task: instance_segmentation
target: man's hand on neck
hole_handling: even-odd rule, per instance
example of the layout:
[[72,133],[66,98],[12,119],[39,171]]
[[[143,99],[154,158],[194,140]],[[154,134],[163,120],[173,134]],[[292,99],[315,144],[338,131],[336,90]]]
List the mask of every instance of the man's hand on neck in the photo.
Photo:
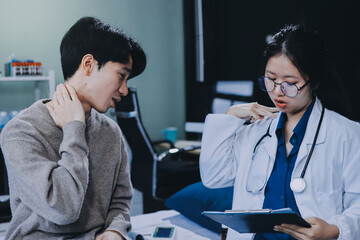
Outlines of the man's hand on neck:
[[85,122],[85,113],[82,105],[73,87],[69,84],[63,85],[65,84],[58,84],[56,91],[52,100],[46,104],[51,116],[58,127],[62,128],[65,124],[71,121],[80,121]]

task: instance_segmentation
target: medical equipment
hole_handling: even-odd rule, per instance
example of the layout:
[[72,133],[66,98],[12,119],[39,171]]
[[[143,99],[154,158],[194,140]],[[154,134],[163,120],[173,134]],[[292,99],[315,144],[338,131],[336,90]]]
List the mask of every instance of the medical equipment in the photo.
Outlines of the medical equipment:
[[175,227],[170,226],[168,227],[156,227],[152,236],[152,238],[153,240],[157,239],[161,240],[162,239],[172,240],[175,239]]
[[[300,177],[296,177],[292,179],[290,183],[290,187],[293,192],[298,192],[298,193],[302,192],[305,188],[306,187],[306,183],[304,179],[304,176],[314,149],[316,144],[316,142],[320,128],[322,122],[325,109],[326,108],[322,107],[321,117],[320,118],[314,138],[311,149],[307,158],[303,169],[301,173]],[[253,163],[254,165],[255,154],[256,156],[258,146],[262,141],[265,137],[272,137],[269,132],[270,132],[270,129],[272,122],[271,122],[266,132],[259,140],[256,144],[253,151],[250,167],[246,182],[246,188],[247,192],[253,193],[260,192],[264,189],[268,180],[266,176],[268,175],[267,171],[265,174],[261,173],[261,172],[254,177],[259,176],[262,174],[265,178],[262,180],[255,179],[255,182],[259,183],[257,187],[251,187],[249,183],[249,177],[252,173]],[[266,169],[268,169],[268,166],[266,166]],[[255,171],[254,174],[256,174]],[[268,163],[269,165],[269,160]]]

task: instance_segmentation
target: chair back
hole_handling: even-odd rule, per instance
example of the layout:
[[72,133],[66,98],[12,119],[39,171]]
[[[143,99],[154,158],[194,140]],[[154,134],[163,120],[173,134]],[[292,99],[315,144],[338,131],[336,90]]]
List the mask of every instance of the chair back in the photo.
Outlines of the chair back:
[[145,194],[152,194],[153,182],[153,171],[154,161],[156,157],[156,153],[149,137],[142,123],[140,113],[136,88],[130,87],[127,96],[121,98],[120,102],[116,103],[115,114],[119,125],[131,149],[132,153],[131,167],[130,168],[131,180],[134,187]]
[[0,223],[5,222],[7,222],[11,220],[11,215],[9,191],[8,183],[8,179],[4,158],[0,147]]
[[[138,101],[136,88],[129,88],[128,95],[116,104],[114,115],[116,115],[117,121],[132,151],[132,157],[130,171],[132,184],[135,188],[143,193],[143,197],[147,198],[151,196],[151,200],[162,201],[166,199],[176,192],[189,185],[200,180],[200,176],[198,160],[198,156],[187,153],[185,148],[179,149],[177,153],[173,154],[167,154],[168,157],[160,158],[154,148],[153,143],[149,137],[142,123]],[[145,211],[145,200],[144,202],[144,213]]]
[[236,81],[217,81],[216,85],[215,94],[212,104],[212,113],[217,113],[224,114],[229,107],[235,104],[246,103],[253,101],[253,88],[254,83],[250,80],[240,80]]

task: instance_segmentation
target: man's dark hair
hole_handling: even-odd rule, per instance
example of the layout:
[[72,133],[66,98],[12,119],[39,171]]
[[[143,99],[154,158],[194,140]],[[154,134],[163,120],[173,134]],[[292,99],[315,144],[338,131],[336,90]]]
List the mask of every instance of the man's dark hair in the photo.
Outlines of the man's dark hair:
[[92,54],[98,63],[99,69],[110,61],[125,64],[129,63],[129,58],[131,55],[133,63],[131,73],[129,79],[138,75],[144,71],[146,64],[146,57],[140,45],[120,30],[102,22],[98,19],[91,17],[83,17],[74,24],[63,37],[60,47],[61,61],[64,78],[66,80],[74,75],[78,68],[83,58],[86,54]]

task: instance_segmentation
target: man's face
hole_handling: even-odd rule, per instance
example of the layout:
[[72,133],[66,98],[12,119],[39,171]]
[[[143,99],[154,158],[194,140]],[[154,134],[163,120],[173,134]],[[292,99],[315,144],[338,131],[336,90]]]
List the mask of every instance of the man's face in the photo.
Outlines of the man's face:
[[94,66],[93,70],[88,78],[82,95],[84,98],[82,102],[84,106],[84,109],[89,108],[87,109],[93,108],[99,112],[104,113],[111,107],[115,108],[115,102],[120,101],[122,96],[128,95],[127,80],[130,75],[132,67],[132,58],[130,57],[129,63],[125,64],[114,62],[108,61],[104,66],[98,69],[97,61]]

